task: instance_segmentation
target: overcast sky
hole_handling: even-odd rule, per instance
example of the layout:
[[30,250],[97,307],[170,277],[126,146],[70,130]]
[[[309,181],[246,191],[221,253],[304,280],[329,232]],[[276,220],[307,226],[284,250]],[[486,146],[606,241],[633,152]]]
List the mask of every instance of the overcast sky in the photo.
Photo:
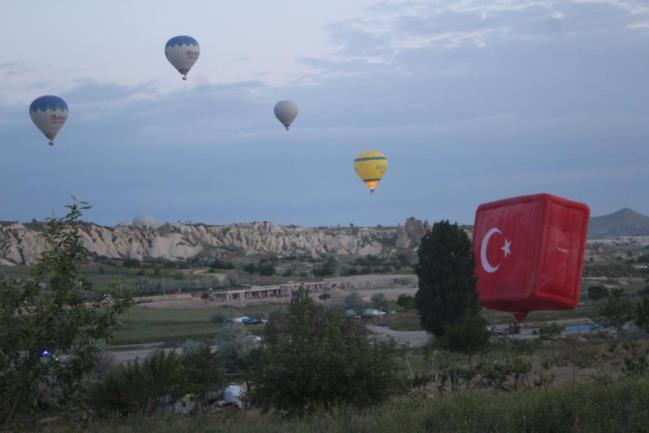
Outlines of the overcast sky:
[[[294,0],[220,2],[147,0],[135,2],[43,1],[3,0],[0,33],[4,42],[0,57],[0,219],[25,221],[60,213],[72,194],[94,205],[86,218],[108,226],[145,214],[162,221],[185,220],[215,224],[261,220],[300,225],[397,224],[409,216],[471,223],[478,204],[515,195],[549,192],[588,203],[594,216],[629,207],[649,215],[649,1],[631,0],[388,1],[332,0],[323,3]],[[52,149],[30,120],[27,108],[33,99],[44,94],[61,95],[68,103],[70,114]],[[201,56],[184,83],[165,58],[163,45],[172,35],[188,34],[200,41]],[[389,159],[389,170],[373,196],[355,175],[352,161],[360,151],[381,149]],[[295,99],[301,110],[292,130],[287,133],[272,114],[273,105],[279,99]]]

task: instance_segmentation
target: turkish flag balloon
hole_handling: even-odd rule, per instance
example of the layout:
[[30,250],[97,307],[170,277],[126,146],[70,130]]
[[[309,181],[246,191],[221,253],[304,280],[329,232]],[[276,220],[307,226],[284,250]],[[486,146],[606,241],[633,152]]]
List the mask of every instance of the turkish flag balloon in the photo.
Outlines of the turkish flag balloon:
[[537,194],[506,199],[480,205],[477,209],[473,234],[473,249],[476,262],[477,283],[481,304],[487,308],[516,313],[517,320],[522,320],[532,310],[572,309],[578,304],[589,217],[588,205],[548,194]]

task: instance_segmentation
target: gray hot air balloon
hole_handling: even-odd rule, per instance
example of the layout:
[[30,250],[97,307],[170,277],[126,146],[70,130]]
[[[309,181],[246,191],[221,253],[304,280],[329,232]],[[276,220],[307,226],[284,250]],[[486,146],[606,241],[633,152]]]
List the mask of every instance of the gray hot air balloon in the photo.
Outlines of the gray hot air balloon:
[[298,105],[294,101],[290,100],[284,100],[277,103],[274,108],[274,113],[278,120],[285,126],[288,131],[290,126],[298,114]]

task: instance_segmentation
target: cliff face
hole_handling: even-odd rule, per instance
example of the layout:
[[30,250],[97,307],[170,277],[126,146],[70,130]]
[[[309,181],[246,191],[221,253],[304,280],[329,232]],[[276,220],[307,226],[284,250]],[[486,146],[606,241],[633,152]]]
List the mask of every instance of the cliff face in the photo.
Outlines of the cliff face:
[[[113,228],[84,223],[82,229],[85,245],[90,253],[107,258],[162,258],[170,260],[181,260],[198,256],[247,255],[307,256],[318,257],[329,255],[386,255],[399,249],[415,247],[429,226],[410,217],[404,226],[396,228],[313,228],[281,225],[265,222],[216,226],[197,224],[167,224],[158,226],[142,225],[120,225]],[[25,225],[18,223],[0,223],[0,265],[31,264],[47,247],[40,236],[40,227],[36,225]]]

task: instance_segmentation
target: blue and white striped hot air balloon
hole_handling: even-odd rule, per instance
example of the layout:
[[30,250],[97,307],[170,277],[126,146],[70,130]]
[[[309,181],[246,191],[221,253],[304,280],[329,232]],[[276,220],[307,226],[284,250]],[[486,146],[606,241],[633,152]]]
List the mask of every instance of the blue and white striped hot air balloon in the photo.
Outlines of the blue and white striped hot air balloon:
[[38,97],[30,104],[30,115],[32,120],[35,124],[49,140],[49,144],[53,146],[53,141],[59,131],[65,122],[68,116],[68,107],[65,101],[60,97],[49,95]]
[[165,50],[165,54],[170,63],[181,73],[183,81],[186,79],[187,74],[199,57],[200,49],[198,42],[193,38],[189,36],[175,36],[166,43]]

